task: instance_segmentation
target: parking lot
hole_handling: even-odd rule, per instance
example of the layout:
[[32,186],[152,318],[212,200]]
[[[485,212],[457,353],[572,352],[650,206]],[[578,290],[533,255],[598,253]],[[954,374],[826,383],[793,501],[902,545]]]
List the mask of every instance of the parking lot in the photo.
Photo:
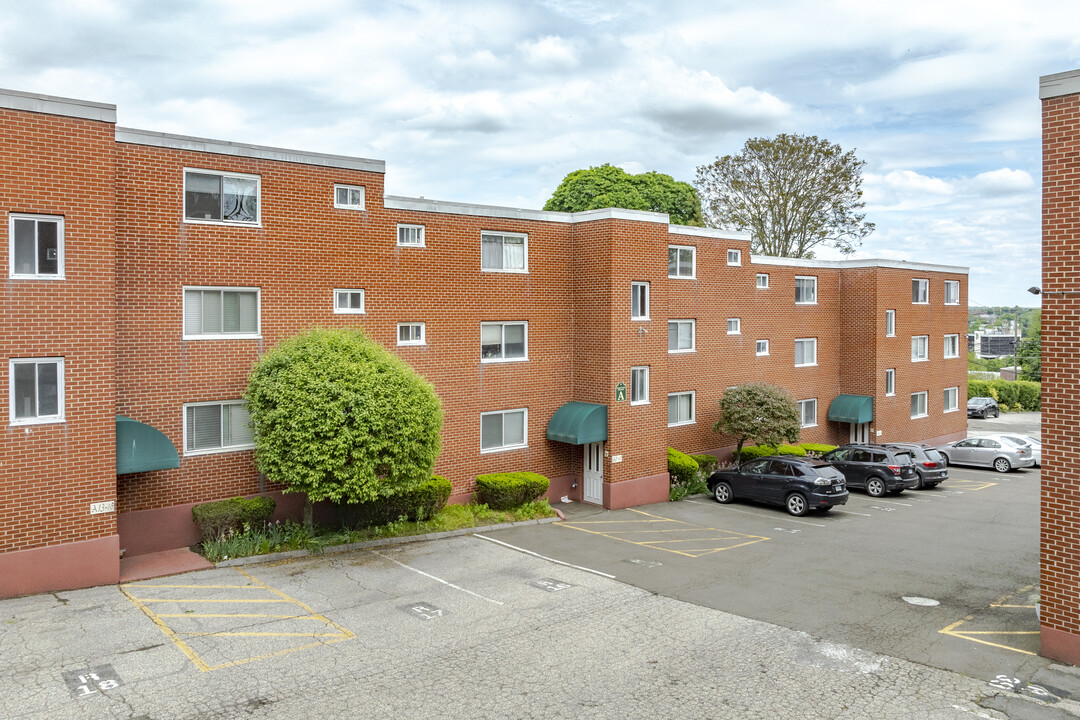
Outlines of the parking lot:
[[854,490],[847,504],[825,514],[794,518],[781,509],[742,502],[722,506],[705,495],[674,503],[611,512],[581,505],[568,506],[568,522],[545,527],[500,531],[497,538],[574,563],[587,563],[622,580],[663,595],[800,630],[823,638],[990,680],[1002,673],[1027,678],[1049,663],[1038,655],[1038,624],[1034,602],[1038,592],[1039,470],[1027,469],[1006,473],[952,466],[949,480],[936,488],[876,499]]

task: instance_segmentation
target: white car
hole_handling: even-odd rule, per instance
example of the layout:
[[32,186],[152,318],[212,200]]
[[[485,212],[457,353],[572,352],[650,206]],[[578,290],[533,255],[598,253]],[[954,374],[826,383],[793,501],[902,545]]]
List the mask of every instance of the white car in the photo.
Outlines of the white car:
[[1035,463],[1031,447],[1017,445],[999,435],[988,435],[968,438],[937,447],[947,465],[969,465],[989,467],[1003,473],[1018,468],[1032,467]]
[[1041,441],[1030,436],[1022,435],[1012,435],[1004,434],[999,436],[1004,440],[1013,444],[1019,447],[1026,447],[1031,450],[1034,461],[1034,467],[1041,467]]

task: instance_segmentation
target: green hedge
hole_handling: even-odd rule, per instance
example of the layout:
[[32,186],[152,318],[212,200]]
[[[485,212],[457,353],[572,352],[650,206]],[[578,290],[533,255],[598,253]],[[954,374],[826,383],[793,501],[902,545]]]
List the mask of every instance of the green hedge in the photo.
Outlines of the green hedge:
[[973,379],[968,380],[968,398],[977,397],[991,397],[997,401],[1002,411],[1019,408],[1023,410],[1032,411],[1041,410],[1041,383],[1021,380],[1015,381],[997,379],[988,381]]
[[801,443],[798,447],[802,448],[806,453],[808,455],[818,457],[829,451],[836,449],[837,446],[827,444],[813,443]]
[[200,530],[203,541],[222,540],[229,534],[243,531],[245,524],[254,528],[263,528],[275,511],[276,503],[273,498],[260,496],[249,499],[239,497],[195,505],[192,509],[193,520]]
[[741,463],[755,458],[772,455],[780,455],[805,456],[808,452],[802,447],[787,445],[780,445],[779,447],[766,445],[743,446],[741,453]]
[[1015,382],[1018,390],[1018,401],[1024,410],[1041,410],[1041,384],[1036,382],[1020,380]]
[[697,454],[689,456],[698,463],[699,470],[706,474],[711,474],[717,467],[719,462],[717,457],[709,454]]
[[549,487],[549,480],[544,476],[530,472],[481,474],[476,479],[478,500],[493,510],[503,510],[517,507],[525,503],[534,501],[546,493]]
[[668,469],[671,481],[674,483],[686,485],[692,482],[696,476],[699,468],[698,461],[691,456],[680,451],[674,448],[669,447],[667,450],[668,458]]
[[384,525],[404,517],[411,521],[430,518],[439,512],[445,505],[452,491],[452,483],[444,477],[435,475],[416,486],[412,490],[364,503],[337,506],[343,525],[359,528]]

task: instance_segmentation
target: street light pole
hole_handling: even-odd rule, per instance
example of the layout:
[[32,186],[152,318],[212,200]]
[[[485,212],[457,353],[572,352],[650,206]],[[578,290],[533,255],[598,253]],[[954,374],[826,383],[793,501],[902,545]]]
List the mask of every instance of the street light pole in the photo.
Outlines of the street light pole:
[[1019,380],[1019,362],[1018,357],[1020,336],[1019,323],[1019,310],[1018,305],[1014,307],[1014,349],[1013,380]]

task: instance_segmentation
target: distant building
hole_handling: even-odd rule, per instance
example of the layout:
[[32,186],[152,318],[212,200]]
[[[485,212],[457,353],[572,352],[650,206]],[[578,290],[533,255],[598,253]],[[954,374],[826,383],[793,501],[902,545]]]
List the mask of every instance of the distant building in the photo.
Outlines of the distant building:
[[1017,347],[1017,340],[1015,335],[995,334],[984,334],[979,337],[979,342],[977,356],[981,358],[995,358],[1014,355]]

